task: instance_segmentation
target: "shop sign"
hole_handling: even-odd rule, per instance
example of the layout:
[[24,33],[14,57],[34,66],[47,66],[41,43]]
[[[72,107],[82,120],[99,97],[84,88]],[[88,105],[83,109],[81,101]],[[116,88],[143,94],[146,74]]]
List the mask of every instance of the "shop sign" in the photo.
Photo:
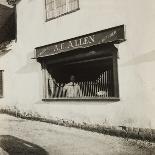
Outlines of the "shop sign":
[[117,27],[116,27],[101,31],[85,35],[84,36],[78,37],[71,39],[56,43],[40,47],[36,48],[36,58],[40,57],[44,57],[54,55],[60,53],[69,51],[80,48],[84,48],[100,44],[104,44],[110,42],[121,42],[125,40],[124,33],[124,25],[122,25]]

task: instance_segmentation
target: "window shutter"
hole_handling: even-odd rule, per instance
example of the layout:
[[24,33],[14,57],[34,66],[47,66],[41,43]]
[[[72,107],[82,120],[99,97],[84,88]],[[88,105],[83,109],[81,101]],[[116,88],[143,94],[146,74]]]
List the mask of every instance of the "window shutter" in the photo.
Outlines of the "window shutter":
[[0,97],[4,96],[3,95],[3,74],[2,76],[3,72],[4,71],[0,70]]

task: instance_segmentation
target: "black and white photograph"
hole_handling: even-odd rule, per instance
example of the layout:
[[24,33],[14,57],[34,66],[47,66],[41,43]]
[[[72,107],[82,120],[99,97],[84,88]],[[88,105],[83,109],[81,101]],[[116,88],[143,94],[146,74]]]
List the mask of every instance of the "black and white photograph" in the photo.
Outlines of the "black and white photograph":
[[154,69],[155,65],[155,0],[47,0],[0,0],[0,155],[155,155],[155,73]]

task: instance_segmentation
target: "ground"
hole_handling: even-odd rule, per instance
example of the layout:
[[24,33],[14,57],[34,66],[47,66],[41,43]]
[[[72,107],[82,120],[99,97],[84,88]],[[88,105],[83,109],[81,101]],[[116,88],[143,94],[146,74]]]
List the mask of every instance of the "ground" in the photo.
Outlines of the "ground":
[[133,140],[128,140],[121,138],[90,132],[72,128],[64,127],[56,125],[41,122],[26,120],[21,119],[10,116],[4,114],[0,114],[0,155],[155,155],[155,144],[151,143]]

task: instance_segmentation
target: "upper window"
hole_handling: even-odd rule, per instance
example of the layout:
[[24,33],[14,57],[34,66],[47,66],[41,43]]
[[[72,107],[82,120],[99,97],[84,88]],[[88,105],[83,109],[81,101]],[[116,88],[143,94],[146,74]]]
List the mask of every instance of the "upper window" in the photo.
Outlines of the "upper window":
[[2,76],[3,72],[2,69],[1,71],[0,69],[0,97],[3,97],[3,74]]
[[67,13],[75,11],[79,9],[79,1],[77,0],[45,0],[46,12],[46,20],[48,20],[58,17]]

